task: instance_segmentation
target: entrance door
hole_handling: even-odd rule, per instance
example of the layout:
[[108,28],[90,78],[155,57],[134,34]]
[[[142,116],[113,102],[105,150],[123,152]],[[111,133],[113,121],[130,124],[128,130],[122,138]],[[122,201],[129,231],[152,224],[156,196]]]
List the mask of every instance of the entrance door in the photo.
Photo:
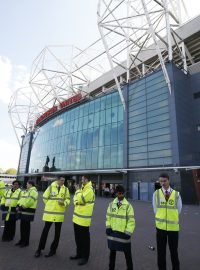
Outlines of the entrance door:
[[152,199],[153,194],[154,190],[154,183],[150,182],[133,182],[132,185],[132,198],[135,200],[147,201],[151,201]]

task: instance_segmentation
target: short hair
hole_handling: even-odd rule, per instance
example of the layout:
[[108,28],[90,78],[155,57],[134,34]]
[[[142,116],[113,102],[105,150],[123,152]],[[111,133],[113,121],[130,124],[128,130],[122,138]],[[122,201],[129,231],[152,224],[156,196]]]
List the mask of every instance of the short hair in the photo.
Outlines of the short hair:
[[119,192],[124,193],[125,191],[124,187],[121,185],[116,186],[116,190],[115,188],[116,193]]
[[19,183],[18,184],[20,187],[21,185],[20,181],[16,180],[15,179],[12,183],[13,186],[15,183]]
[[34,188],[35,186],[35,182],[31,180],[28,180],[27,183],[31,184]]
[[63,178],[65,179],[65,176],[63,175],[58,175],[57,177],[58,179]]
[[81,177],[83,177],[88,180],[89,180],[89,175],[84,175]]
[[167,178],[169,181],[169,175],[166,173],[161,173],[159,177],[160,178]]

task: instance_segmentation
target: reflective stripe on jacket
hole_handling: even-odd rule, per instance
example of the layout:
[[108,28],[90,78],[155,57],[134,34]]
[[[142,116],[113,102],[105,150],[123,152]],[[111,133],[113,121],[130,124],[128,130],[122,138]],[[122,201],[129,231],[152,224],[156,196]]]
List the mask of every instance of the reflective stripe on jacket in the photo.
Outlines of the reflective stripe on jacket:
[[[66,205],[67,207],[70,203],[70,196],[68,188],[64,186],[64,185],[60,187],[60,191],[58,193],[58,190],[57,181],[55,181],[47,188],[43,195],[43,199],[45,206],[43,217],[44,222],[45,221],[54,222],[63,222],[64,220],[64,216],[66,209]],[[64,205],[59,205],[59,201],[60,202],[64,203]]]
[[3,213],[2,214],[2,220],[7,220],[5,221],[11,220],[15,220],[16,218],[16,207],[21,196],[21,189],[19,188],[14,191],[13,193],[11,189],[10,189],[5,192],[3,197],[1,200],[1,209]]
[[168,201],[166,201],[165,196],[162,191],[162,189],[159,189],[155,191],[156,209],[155,220],[156,224],[156,228],[163,230],[170,231],[179,231],[179,215],[177,205],[177,201],[179,196],[179,192],[172,190],[169,197]]
[[84,186],[82,186],[82,189],[77,190],[75,193],[73,200],[75,208],[74,209],[73,218],[73,222],[77,224],[82,226],[89,227],[91,224],[91,222],[93,211],[95,199],[95,194],[92,185],[91,181]]
[[19,217],[20,219],[25,220],[32,221],[34,220],[34,216],[37,205],[38,199],[38,192],[36,188],[34,187],[30,187],[32,188],[25,190],[27,191],[22,192],[21,197],[18,203],[19,209],[20,207]]
[[124,198],[121,203],[122,203],[120,207],[118,209],[118,198],[115,198],[109,205],[107,210],[106,219],[106,228],[108,229],[112,229],[112,232],[107,236],[108,242],[108,247],[112,250],[124,251],[130,247],[131,240],[126,236],[131,236],[134,231],[135,227],[134,211],[132,205]]
[[1,200],[4,194],[6,189],[5,190],[5,185],[4,181],[1,181],[0,179],[0,200]]

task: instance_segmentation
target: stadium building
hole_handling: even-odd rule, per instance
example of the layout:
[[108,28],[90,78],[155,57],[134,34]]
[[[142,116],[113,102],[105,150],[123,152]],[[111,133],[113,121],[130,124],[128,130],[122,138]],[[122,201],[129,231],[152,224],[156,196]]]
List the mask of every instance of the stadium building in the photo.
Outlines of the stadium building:
[[[162,38],[157,42],[153,41],[146,49],[142,48],[138,53],[134,63],[129,69],[129,73],[122,68],[128,64],[122,61],[120,65],[115,65],[86,85],[82,85],[66,97],[59,100],[57,94],[56,99],[50,98],[49,108],[41,105],[45,95],[33,106],[30,120],[20,143],[21,149],[18,172],[18,178],[22,180],[34,179],[40,188],[44,188],[57,174],[64,174],[68,183],[79,182],[83,174],[89,175],[93,182],[98,193],[101,194],[102,186],[110,184],[115,185],[120,183],[124,185],[130,198],[147,201],[151,200],[160,173],[165,171],[169,174],[172,186],[181,192],[184,203],[199,203],[200,198],[200,62],[200,15],[173,30],[174,36],[171,46],[172,60],[169,56],[169,53],[161,49],[160,42],[166,38]],[[37,94],[35,88],[35,76],[33,71],[31,80],[33,93]],[[11,119],[13,119],[14,106],[12,100],[10,107]],[[55,79],[53,84],[49,79],[48,83],[55,91]],[[62,77],[61,72],[56,73],[56,79]],[[42,110],[34,114],[36,106]],[[112,64],[113,59],[111,54],[107,54]],[[101,37],[105,45],[106,35]],[[48,92],[48,97],[53,93]],[[161,53],[159,58],[159,49]]]

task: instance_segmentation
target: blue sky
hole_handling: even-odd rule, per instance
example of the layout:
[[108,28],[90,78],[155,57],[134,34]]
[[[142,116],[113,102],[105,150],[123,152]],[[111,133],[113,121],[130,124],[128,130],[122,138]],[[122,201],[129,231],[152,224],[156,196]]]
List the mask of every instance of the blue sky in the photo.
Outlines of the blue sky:
[[[10,167],[18,168],[19,146],[9,119],[7,111],[9,99],[15,89],[23,85],[29,74],[33,60],[46,45],[75,45],[83,49],[90,44],[100,36],[97,27],[97,16],[96,16],[98,0],[0,0],[0,92],[0,114],[2,126],[0,134],[0,168],[6,169]],[[200,7],[197,0],[185,0],[187,6],[193,15],[200,13]]]

